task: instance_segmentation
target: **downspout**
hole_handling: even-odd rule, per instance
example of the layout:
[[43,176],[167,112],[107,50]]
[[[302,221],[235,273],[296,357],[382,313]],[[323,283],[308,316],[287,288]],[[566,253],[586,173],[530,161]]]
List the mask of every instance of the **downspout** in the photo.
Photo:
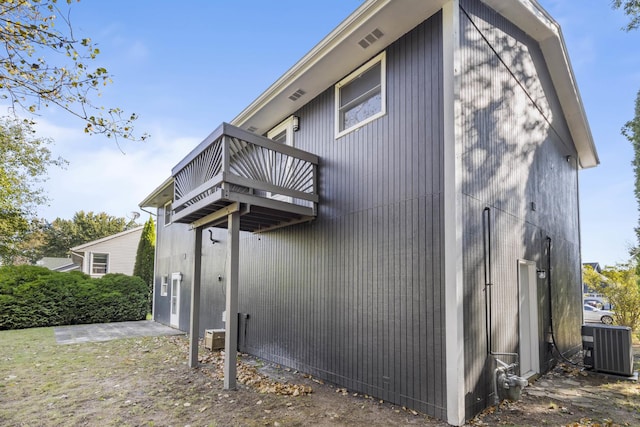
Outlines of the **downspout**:
[[[575,366],[587,366],[576,363],[565,357],[559,349],[556,343],[553,322],[552,288],[552,240],[550,236],[546,236],[545,240],[547,244],[547,282],[548,288],[550,332],[551,338],[552,350],[555,350],[564,361]],[[578,160],[576,160],[576,186],[577,204],[579,207],[579,192],[578,169]],[[579,246],[581,249],[580,215],[580,211],[578,208],[578,240]],[[572,158],[570,155],[566,157],[567,162],[571,162]],[[582,279],[580,283],[582,287]]]
[[141,210],[146,213],[150,214],[152,216],[156,216],[157,218],[157,214],[150,211],[148,211],[142,207],[140,207]]
[[487,351],[490,356],[508,356],[517,358],[515,365],[518,365],[519,353],[502,352],[497,352],[493,351],[492,334],[492,253],[491,224],[491,207],[485,207],[483,213],[483,232],[484,266],[485,292],[486,335],[487,345]]
[[[485,308],[486,330],[486,338],[487,354],[492,357],[496,364],[496,367],[493,372],[492,383],[494,394],[493,404],[498,404],[500,400],[500,395],[514,401],[520,399],[521,391],[529,382],[525,379],[520,377],[515,374],[515,369],[519,364],[519,353],[499,352],[493,351],[492,334],[492,251],[491,228],[491,207],[485,207],[483,211],[483,241]],[[504,356],[515,357],[516,362],[508,365],[496,356]]]

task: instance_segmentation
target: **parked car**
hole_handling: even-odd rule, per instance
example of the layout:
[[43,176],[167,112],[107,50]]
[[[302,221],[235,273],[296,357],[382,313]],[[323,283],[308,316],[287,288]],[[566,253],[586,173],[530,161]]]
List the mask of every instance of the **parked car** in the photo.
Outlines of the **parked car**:
[[599,309],[610,310],[612,310],[612,305],[607,301],[602,298],[598,297],[585,297],[584,300],[584,304],[586,304],[590,305]]
[[585,323],[602,323],[610,326],[613,322],[613,317],[614,313],[610,311],[606,310],[601,310],[588,304],[583,304],[583,317]]

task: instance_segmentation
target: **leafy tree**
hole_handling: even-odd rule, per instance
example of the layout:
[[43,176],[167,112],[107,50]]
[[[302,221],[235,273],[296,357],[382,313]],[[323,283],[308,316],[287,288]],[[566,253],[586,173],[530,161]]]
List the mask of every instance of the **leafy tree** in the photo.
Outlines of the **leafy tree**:
[[56,257],[63,257],[68,254],[70,248],[136,227],[135,221],[131,221],[121,217],[115,217],[103,212],[96,214],[89,212],[80,211],[75,213],[73,219],[69,220],[57,218],[51,223],[46,226],[43,231],[45,243],[41,253],[45,256]]
[[0,118],[0,260],[5,264],[11,264],[20,251],[18,246],[30,229],[30,219],[35,213],[37,205],[47,203],[47,198],[39,184],[46,179],[47,169],[51,166],[63,167],[66,163],[63,159],[54,157],[49,149],[50,140],[36,137],[30,123],[16,119]]
[[[634,151],[634,157],[632,162],[635,178],[635,184],[634,193],[640,210],[640,91],[639,91],[636,98],[635,105],[635,114],[634,118],[626,123],[622,129],[622,133],[632,144]],[[639,242],[640,240],[640,227],[636,227],[635,231]]]
[[601,283],[595,286],[596,291],[606,297],[613,306],[615,314],[614,316],[617,324],[628,326],[634,329],[640,325],[640,287],[639,278],[637,272],[637,266],[634,261],[628,264],[618,264],[613,267],[607,267],[602,270],[602,275],[606,278],[606,282]]
[[17,244],[17,253],[12,262],[13,265],[34,264],[44,256],[43,249],[46,242],[45,239],[44,228],[46,225],[46,221],[44,219],[34,218],[29,221],[28,231],[21,234],[20,238]]
[[583,283],[587,285],[590,290],[594,290],[601,287],[601,286],[605,280],[605,277],[599,273],[590,265],[584,265],[582,275],[583,279]]
[[137,250],[134,268],[133,275],[141,278],[148,285],[148,311],[151,312],[153,291],[154,269],[155,247],[155,225],[153,219],[150,217],[144,226]]
[[636,29],[640,26],[640,0],[612,0],[612,6],[616,9],[622,8],[626,14],[630,17],[630,21],[626,27],[625,26],[626,31],[630,31]]
[[[68,17],[70,5],[78,0],[2,0],[0,5],[0,99],[8,101],[15,114],[17,109],[36,114],[42,107],[57,106],[80,120],[87,134],[100,134],[113,138],[145,139],[146,134],[138,138],[133,134],[133,123],[137,118],[135,114],[128,115],[118,108],[107,108],[95,104],[91,101],[100,95],[101,88],[111,82],[111,76],[105,67],[93,65],[100,52],[88,38],[76,38]],[[13,263],[18,252],[17,245],[30,230],[34,206],[48,201],[37,184],[46,177],[46,169],[52,165],[63,165],[65,160],[53,158],[47,146],[50,140],[34,138],[31,121],[21,122],[14,118],[0,118],[0,263]]]
[[[55,0],[5,0],[0,2],[0,89],[1,97],[9,100],[13,106],[19,106],[33,114],[43,107],[56,106],[82,120],[86,133],[134,139],[132,122],[137,118],[135,114],[127,115],[119,108],[107,108],[95,105],[90,99],[100,96],[100,88],[111,83],[111,77],[106,68],[100,66],[93,68],[91,64],[100,52],[88,38],[75,38],[67,10],[74,0],[59,1]],[[60,9],[60,3],[64,5],[65,10]]]

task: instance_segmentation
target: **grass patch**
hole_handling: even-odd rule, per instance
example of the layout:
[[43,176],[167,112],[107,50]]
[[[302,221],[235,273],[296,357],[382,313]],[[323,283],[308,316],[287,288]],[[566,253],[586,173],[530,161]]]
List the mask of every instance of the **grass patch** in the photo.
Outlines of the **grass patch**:
[[0,331],[0,390],[0,425],[42,425],[44,419],[47,425],[68,425],[81,424],[86,420],[89,425],[100,419],[100,425],[111,425],[144,424],[151,422],[162,424],[162,420],[155,420],[148,401],[148,385],[150,379],[158,379],[165,390],[172,390],[176,384],[164,384],[163,364],[168,364],[175,370],[182,365],[183,356],[175,345],[170,344],[165,338],[151,337],[126,339],[97,343],[66,345],[56,345],[53,328]]

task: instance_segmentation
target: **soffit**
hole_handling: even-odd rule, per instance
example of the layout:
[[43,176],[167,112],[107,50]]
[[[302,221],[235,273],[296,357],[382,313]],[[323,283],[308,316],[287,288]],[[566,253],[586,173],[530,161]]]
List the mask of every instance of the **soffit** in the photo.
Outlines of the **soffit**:
[[[369,0],[362,5],[299,61],[233,120],[231,124],[246,129],[254,129],[254,133],[262,134],[304,105],[409,31],[441,9],[446,0]],[[359,43],[362,39],[377,29],[382,32],[383,36],[365,49]],[[293,102],[289,97],[301,88],[305,93]]]
[[[406,33],[441,9],[447,0],[369,0],[362,5],[235,118],[230,124],[262,134],[267,131]],[[595,167],[599,162],[595,146],[559,26],[535,0],[481,0],[487,5],[515,24],[540,44],[578,153],[581,167]],[[365,49],[357,43],[375,29],[382,31],[385,35]],[[301,89],[305,93],[294,101],[288,98]]]
[[139,204],[140,207],[152,207],[156,208],[164,206],[168,202],[172,201],[174,194],[174,185],[173,178],[172,176],[168,178],[141,202]]

